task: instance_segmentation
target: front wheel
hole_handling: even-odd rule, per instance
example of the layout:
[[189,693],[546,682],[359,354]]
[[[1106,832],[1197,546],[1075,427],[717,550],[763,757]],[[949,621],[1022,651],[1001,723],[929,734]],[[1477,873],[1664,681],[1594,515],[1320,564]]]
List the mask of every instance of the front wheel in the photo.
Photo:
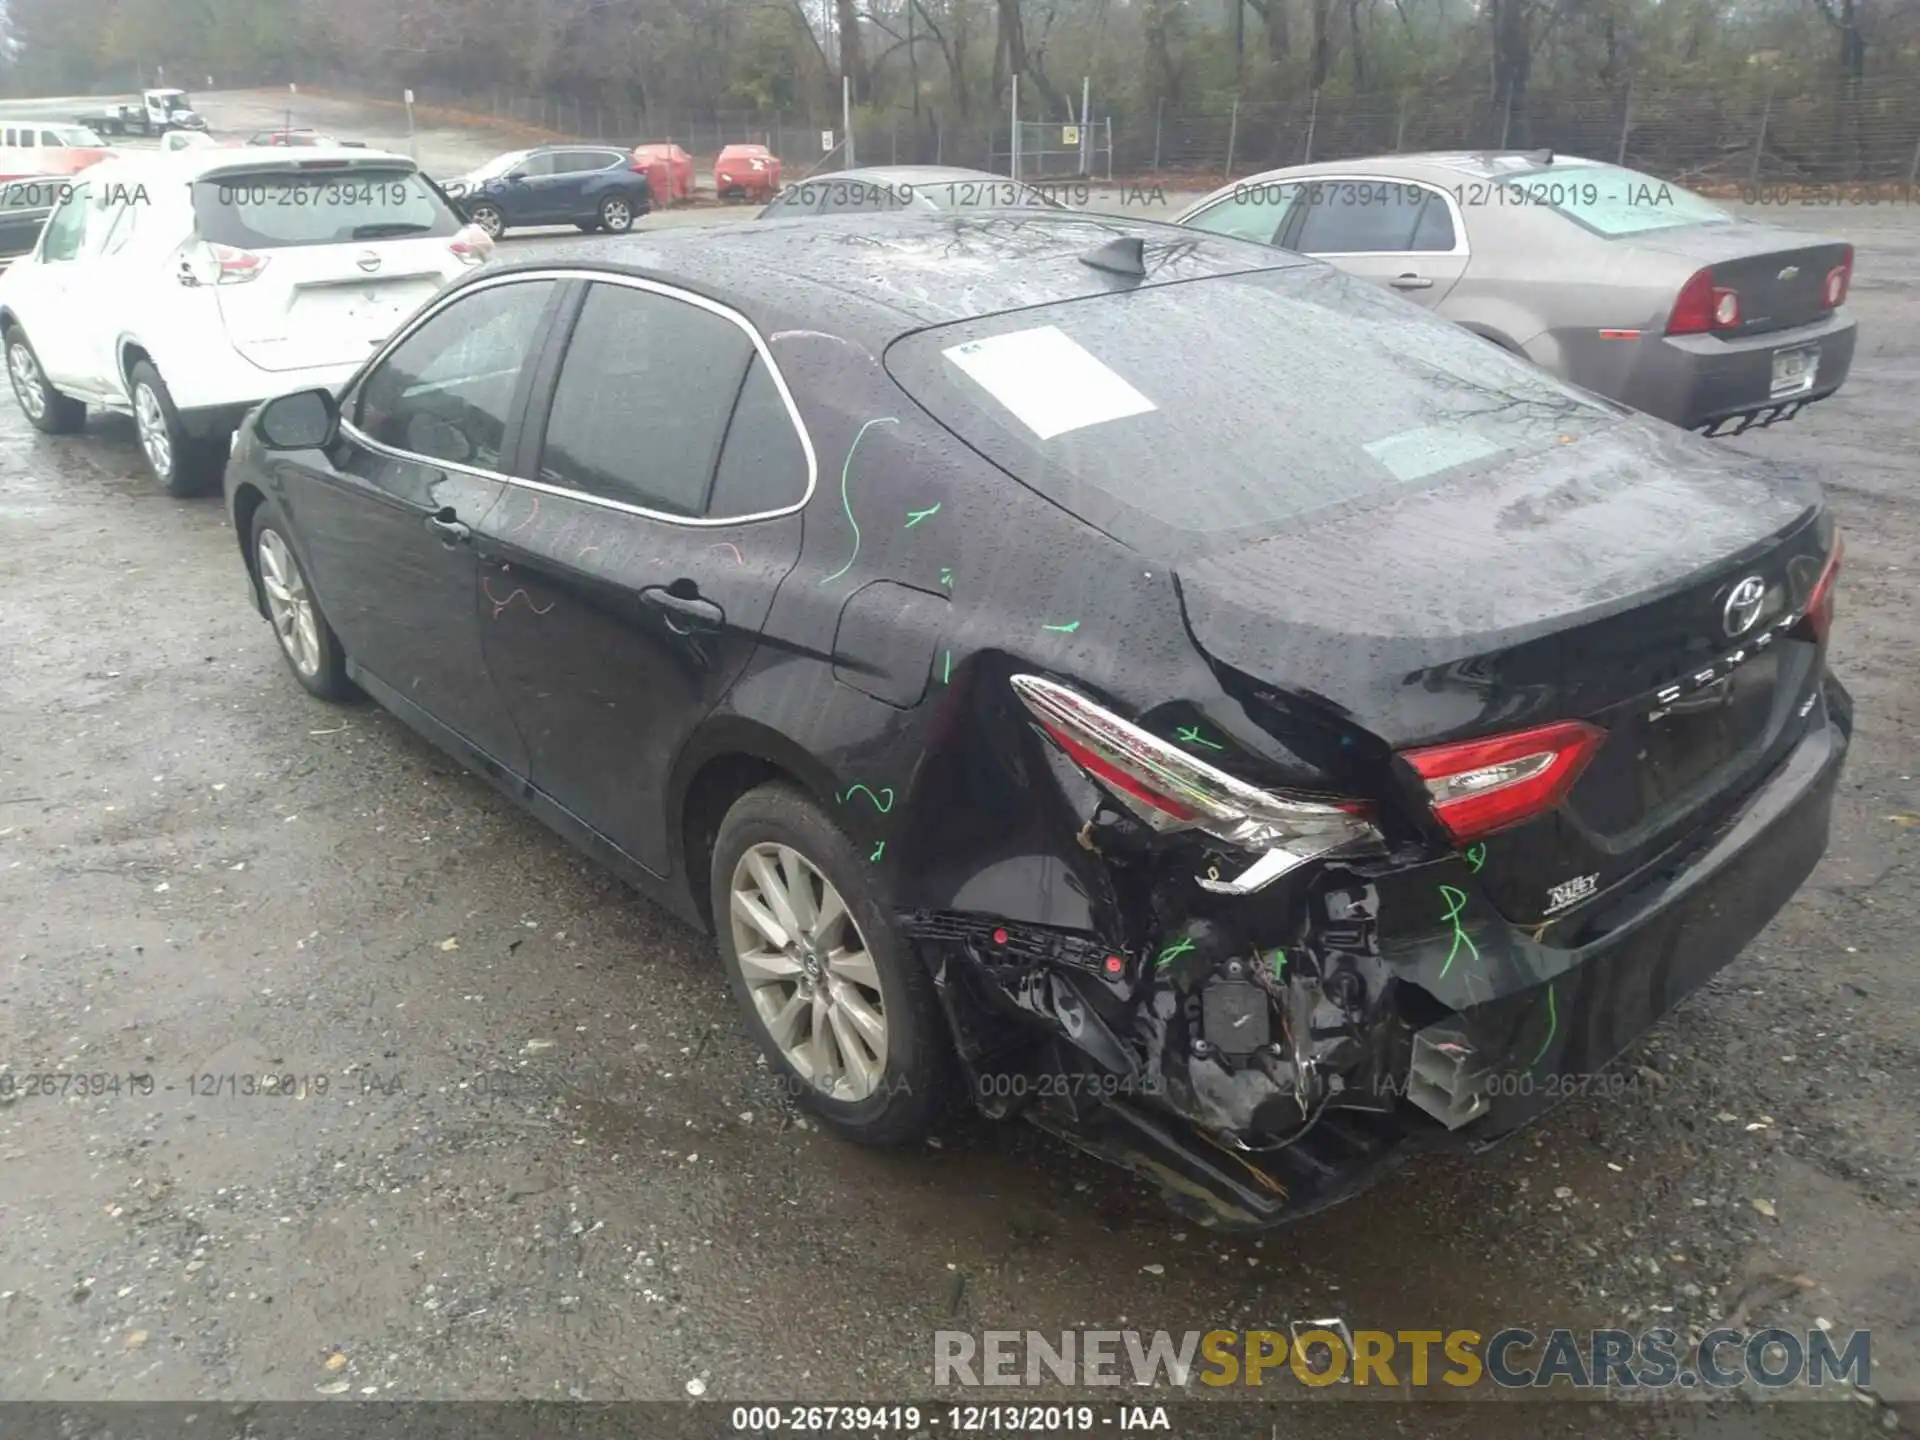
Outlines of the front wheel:
[[303,569],[286,534],[286,525],[271,502],[263,502],[254,513],[251,552],[255,574],[284,659],[301,685],[318,698],[337,702],[351,698],[354,689],[346,674],[344,656],[338,640],[320,610]]
[[727,812],[716,839],[708,878],[719,949],[749,1030],[806,1106],[843,1137],[870,1146],[898,1146],[924,1138],[952,1107],[955,1067],[949,1035],[930,975],[881,904],[867,865],[844,834],[806,797],[788,785],[768,784],[746,794]]
[[623,198],[613,195],[602,202],[599,212],[599,222],[602,228],[611,233],[623,233],[631,229],[634,222],[634,215],[631,203]]
[[17,326],[8,326],[4,335],[8,374],[16,400],[32,425],[47,434],[71,434],[83,429],[86,417],[85,404],[55,390],[46,379],[33,350],[22,331]]

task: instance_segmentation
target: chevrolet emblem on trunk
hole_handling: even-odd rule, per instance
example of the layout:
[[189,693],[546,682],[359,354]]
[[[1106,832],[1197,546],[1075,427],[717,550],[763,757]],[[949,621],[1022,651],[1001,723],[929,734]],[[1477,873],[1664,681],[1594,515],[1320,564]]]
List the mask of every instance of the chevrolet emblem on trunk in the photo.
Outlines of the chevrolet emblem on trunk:
[[361,270],[370,273],[379,269],[382,263],[381,258],[377,252],[370,251],[358,258],[357,263]]
[[1799,267],[1790,265],[1778,271],[1777,280],[1784,282],[1793,280],[1800,274]]

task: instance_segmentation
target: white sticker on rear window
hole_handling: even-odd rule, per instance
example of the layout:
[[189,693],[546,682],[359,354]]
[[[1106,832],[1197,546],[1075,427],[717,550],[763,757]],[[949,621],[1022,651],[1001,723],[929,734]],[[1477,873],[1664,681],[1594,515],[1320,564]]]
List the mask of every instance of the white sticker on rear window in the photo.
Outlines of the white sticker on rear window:
[[942,353],[1042,440],[1097,424],[1154,411],[1158,407],[1123,378],[1055,326],[1013,332],[948,348]]
[[1440,427],[1427,427],[1403,433],[1365,444],[1362,448],[1398,480],[1404,482],[1416,481],[1459,465],[1501,453],[1506,447],[1470,431]]

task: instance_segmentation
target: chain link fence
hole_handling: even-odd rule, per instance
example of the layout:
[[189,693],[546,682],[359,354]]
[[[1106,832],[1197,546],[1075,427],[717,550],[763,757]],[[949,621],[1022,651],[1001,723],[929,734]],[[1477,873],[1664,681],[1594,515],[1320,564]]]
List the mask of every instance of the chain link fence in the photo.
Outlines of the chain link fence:
[[[1617,163],[1697,187],[1846,183],[1912,186],[1920,182],[1920,85],[1902,76],[1797,88],[1758,79],[1707,85],[1623,86],[1616,91],[1540,88],[1513,99],[1428,87],[1408,94],[1314,95],[1204,107],[1151,106],[1095,115],[1090,123],[1021,121],[1021,177],[1159,178],[1209,183],[1301,163],[1400,151],[1538,147]],[[704,163],[729,143],[762,142],[786,160],[788,177],[844,167],[846,146],[838,115],[823,119],[723,110],[675,114],[578,94],[545,97],[414,84],[416,104],[460,117],[487,118],[547,138],[626,144],[676,142]],[[856,164],[946,164],[1010,173],[1013,147],[1009,123],[923,110],[863,110],[853,117]],[[315,89],[397,101],[399,93],[342,76],[314,77]]]

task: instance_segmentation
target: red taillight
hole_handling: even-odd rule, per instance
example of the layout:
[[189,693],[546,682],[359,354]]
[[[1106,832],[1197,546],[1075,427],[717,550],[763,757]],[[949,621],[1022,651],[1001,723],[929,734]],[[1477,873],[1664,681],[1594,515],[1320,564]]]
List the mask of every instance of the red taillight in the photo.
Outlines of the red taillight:
[[1844,303],[1849,289],[1854,257],[1853,247],[1847,245],[1843,262],[1829,271],[1826,277],[1823,293],[1823,306],[1829,310],[1837,309]]
[[1605,732],[1582,722],[1564,722],[1525,731],[1404,752],[1403,757],[1424,781],[1435,816],[1454,838],[1463,842],[1480,838],[1541,814],[1561,802],[1605,739]]
[[209,243],[207,249],[214,266],[214,283],[223,285],[249,282],[260,275],[269,262],[270,257],[240,248],[216,243]]
[[1715,286],[1713,270],[1709,267],[1698,272],[1687,281],[1675,301],[1666,330],[1667,335],[1705,334],[1737,327],[1741,319],[1738,294],[1730,288]]
[[449,243],[449,250],[463,263],[476,266],[484,263],[494,252],[494,241],[477,225],[467,225]]
[[1835,590],[1844,552],[1844,544],[1836,534],[1833,548],[1809,596],[1802,624],[1810,638],[1816,642],[1824,642],[1830,633],[1835,613]]
[[1077,764],[1102,781],[1117,788],[1167,817],[1183,824],[1190,824],[1198,817],[1195,810],[1154,789],[1116,764],[1110,762],[1076,739],[1063,727],[1043,722],[1043,728]]

